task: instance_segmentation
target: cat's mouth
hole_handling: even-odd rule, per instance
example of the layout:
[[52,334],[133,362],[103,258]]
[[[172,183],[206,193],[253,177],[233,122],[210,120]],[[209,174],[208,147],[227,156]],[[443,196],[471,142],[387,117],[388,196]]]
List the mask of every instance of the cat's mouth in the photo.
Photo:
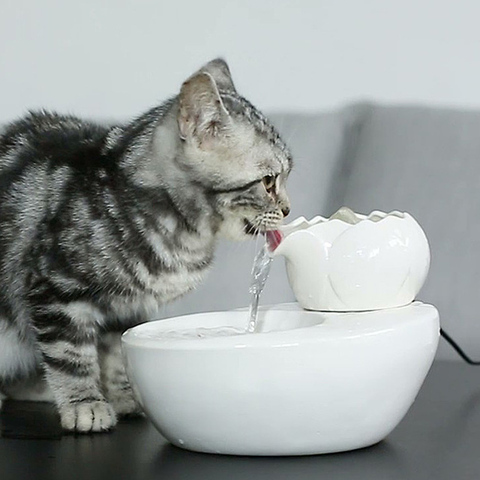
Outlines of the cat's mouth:
[[269,229],[257,227],[252,224],[247,220],[245,218],[245,230],[246,234],[254,236],[260,234],[265,235],[269,248],[272,252],[275,250],[282,240],[283,236],[279,229]]
[[254,236],[260,234],[265,234],[270,231],[275,231],[278,227],[272,224],[273,225],[266,225],[261,223],[256,225],[246,219],[244,219],[244,230],[246,234]]

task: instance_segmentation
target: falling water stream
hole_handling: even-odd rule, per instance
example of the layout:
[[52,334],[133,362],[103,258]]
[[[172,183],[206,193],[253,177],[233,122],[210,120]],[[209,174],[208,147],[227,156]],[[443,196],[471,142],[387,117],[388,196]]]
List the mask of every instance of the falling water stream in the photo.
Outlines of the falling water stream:
[[250,288],[251,299],[249,313],[249,320],[247,328],[247,333],[255,333],[258,328],[258,312],[259,300],[265,286],[266,281],[268,277],[273,257],[269,250],[268,243],[265,243],[264,247],[259,251],[254,260],[252,271],[252,278]]
[[251,299],[249,311],[248,321],[246,329],[240,329],[232,327],[206,328],[199,328],[180,331],[171,331],[163,332],[162,338],[166,340],[171,340],[199,338],[208,338],[222,336],[227,336],[252,333],[257,333],[259,328],[258,317],[258,313],[259,301],[269,275],[271,264],[273,260],[273,255],[272,253],[281,241],[281,234],[276,231],[267,235],[267,240],[264,245],[254,258],[251,280],[249,291],[251,295]]

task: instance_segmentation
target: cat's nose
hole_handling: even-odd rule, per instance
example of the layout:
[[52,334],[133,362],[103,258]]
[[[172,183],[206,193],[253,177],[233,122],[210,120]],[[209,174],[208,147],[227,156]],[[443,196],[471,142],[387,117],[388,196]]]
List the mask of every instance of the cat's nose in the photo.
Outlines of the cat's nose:
[[288,207],[284,207],[283,209],[282,207],[282,212],[284,217],[288,216],[290,212],[290,208]]

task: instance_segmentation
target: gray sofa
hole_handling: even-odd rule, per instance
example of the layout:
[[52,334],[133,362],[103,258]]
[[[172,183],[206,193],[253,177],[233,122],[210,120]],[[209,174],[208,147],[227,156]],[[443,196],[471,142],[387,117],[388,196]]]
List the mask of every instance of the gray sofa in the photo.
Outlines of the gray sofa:
[[[480,111],[429,108],[420,106],[389,106],[367,103],[360,103],[322,114],[298,114],[270,115],[294,153],[295,167],[289,180],[289,190],[292,206],[290,220],[302,215],[310,218],[318,214],[328,216],[345,204],[357,212],[366,213],[376,209],[385,211],[398,210],[410,212],[424,228],[430,243],[432,258],[429,277],[419,296],[420,300],[436,305],[439,310],[442,326],[474,357],[480,358],[480,321],[477,314],[476,297],[480,295],[480,156]],[[220,244],[215,265],[206,282],[196,291],[165,307],[161,317],[193,312],[234,308],[249,305],[248,290],[252,261],[259,242]],[[295,300],[286,278],[283,259],[274,262],[261,303],[265,304]],[[458,358],[442,340],[438,353],[439,358]]]

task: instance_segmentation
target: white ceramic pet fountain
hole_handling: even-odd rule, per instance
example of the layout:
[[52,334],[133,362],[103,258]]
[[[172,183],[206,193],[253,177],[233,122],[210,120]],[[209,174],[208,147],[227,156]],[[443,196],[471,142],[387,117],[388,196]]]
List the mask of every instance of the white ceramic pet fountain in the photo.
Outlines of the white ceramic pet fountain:
[[364,217],[344,208],[329,219],[317,217],[310,221],[300,218],[283,228],[284,238],[273,255],[285,255],[289,279],[299,304],[285,304],[261,308],[255,333],[244,332],[249,321],[247,310],[196,314],[144,324],[125,332],[123,343],[128,375],[140,402],[158,430],[174,445],[195,451],[243,455],[298,455],[337,452],[369,446],[385,438],[399,423],[413,402],[433,361],[439,338],[439,314],[433,306],[413,301],[426,277],[429,264],[429,247],[423,231],[410,214],[395,212],[387,214],[378,211]]
[[407,305],[412,302],[420,290],[427,276],[430,260],[429,247],[425,234],[418,224],[408,213],[392,212],[388,214],[376,211],[367,216],[357,214],[344,207],[328,219],[319,216],[309,221],[301,217],[283,228],[285,239],[275,251],[275,255],[285,255],[287,262],[287,271],[290,283],[298,301],[303,308],[310,310],[333,311],[359,311],[385,309]]

